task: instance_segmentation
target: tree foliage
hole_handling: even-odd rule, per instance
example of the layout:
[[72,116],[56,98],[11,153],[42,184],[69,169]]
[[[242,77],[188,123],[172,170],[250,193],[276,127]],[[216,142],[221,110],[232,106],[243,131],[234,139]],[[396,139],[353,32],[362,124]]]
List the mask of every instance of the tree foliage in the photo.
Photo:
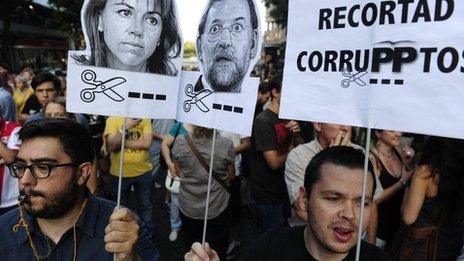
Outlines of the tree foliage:
[[287,24],[288,10],[288,0],[263,0],[266,7],[268,8],[272,7],[273,8],[269,11],[269,15],[274,19],[276,23],[280,25],[284,28],[286,28]]
[[82,33],[80,17],[80,11],[82,7],[84,0],[49,0],[49,3],[52,7],[54,11],[54,18],[60,25],[60,30],[66,32],[70,36],[70,40],[72,40],[75,44],[74,46],[78,47],[81,46]]

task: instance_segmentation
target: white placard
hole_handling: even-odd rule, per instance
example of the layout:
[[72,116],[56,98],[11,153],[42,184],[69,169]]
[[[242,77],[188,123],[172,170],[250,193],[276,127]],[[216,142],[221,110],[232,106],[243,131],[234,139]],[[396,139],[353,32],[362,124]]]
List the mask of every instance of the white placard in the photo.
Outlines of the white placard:
[[225,0],[223,1],[208,1],[203,11],[199,23],[196,44],[196,49],[201,73],[193,73],[183,72],[179,94],[178,112],[177,120],[205,127],[213,128],[243,135],[250,135],[256,100],[259,81],[249,77],[254,65],[259,58],[261,52],[262,40],[260,25],[259,12],[255,1],[243,0]]
[[203,75],[199,72],[185,72],[183,71],[181,75],[181,89],[179,94],[177,120],[181,122],[186,122],[205,127],[228,131],[234,133],[246,136],[250,136],[256,101],[259,82],[258,78],[246,77],[242,85],[242,91],[239,93],[213,92],[208,89],[200,89],[195,90],[195,86],[199,86],[200,77]]
[[397,1],[357,1],[294,0],[289,2],[289,15],[283,87],[281,101],[280,117],[284,118],[333,123],[452,137],[464,138],[464,42],[464,2],[453,0],[428,0],[398,3]]
[[145,1],[129,0],[108,0],[104,1],[86,0],[83,5],[81,12],[81,20],[87,49],[83,51],[68,52],[68,71],[67,110],[71,112],[142,118],[174,118],[176,114],[177,100],[183,51],[181,33],[179,28],[175,1],[163,1],[149,0]]

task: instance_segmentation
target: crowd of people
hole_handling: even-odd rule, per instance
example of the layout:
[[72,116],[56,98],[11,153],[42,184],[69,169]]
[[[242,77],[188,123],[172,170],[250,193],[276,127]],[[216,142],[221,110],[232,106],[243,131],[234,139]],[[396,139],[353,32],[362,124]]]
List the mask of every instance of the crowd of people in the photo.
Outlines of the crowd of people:
[[[0,222],[2,229],[0,254],[38,258],[56,256],[56,249],[67,248],[64,253],[71,258],[87,256],[83,247],[90,246],[93,239],[76,245],[75,236],[90,233],[81,219],[86,218],[88,222],[100,214],[106,222],[96,226],[108,235],[96,245],[106,244],[107,252],[97,253],[103,257],[111,252],[136,251],[140,257],[159,258],[154,243],[160,247],[156,234],[155,213],[165,209],[155,209],[152,194],[156,189],[165,190],[170,220],[169,241],[177,241],[182,232],[186,260],[229,260],[235,257],[245,260],[350,260],[354,259],[359,223],[364,152],[354,136],[360,136],[361,129],[343,125],[285,120],[279,118],[281,78],[264,79],[260,85],[251,137],[246,137],[221,131],[215,136],[211,129],[171,120],[157,120],[74,114],[66,111],[66,75],[54,75],[48,72],[35,73],[26,68],[15,76],[4,72],[0,78],[1,137],[0,150],[1,177]],[[369,172],[364,215],[361,260],[456,260],[462,253],[464,238],[464,142],[458,139],[409,135],[405,138],[401,132],[385,130],[373,130],[369,156]],[[116,220],[128,226],[138,222],[136,239],[110,237],[104,227]],[[121,198],[124,213],[107,210],[115,204],[100,200],[100,196],[116,203],[120,167],[123,171]],[[241,247],[242,225],[250,216],[253,228],[250,232],[255,239],[249,247]],[[213,138],[215,149],[208,215],[205,216],[208,175]],[[66,166],[77,167],[79,175],[67,183],[51,174],[64,171]],[[126,239],[131,242],[129,249],[111,251],[110,242]],[[71,162],[63,163],[53,152],[60,146]],[[72,221],[53,228],[53,223],[71,213]],[[41,197],[51,201],[41,209],[32,207]],[[208,220],[205,246],[194,242],[202,242],[204,218]],[[16,235],[24,239],[24,244],[13,248]],[[120,231],[131,231],[122,225],[113,228]],[[121,144],[124,143],[124,156],[121,164]],[[23,226],[26,233],[16,234]]]

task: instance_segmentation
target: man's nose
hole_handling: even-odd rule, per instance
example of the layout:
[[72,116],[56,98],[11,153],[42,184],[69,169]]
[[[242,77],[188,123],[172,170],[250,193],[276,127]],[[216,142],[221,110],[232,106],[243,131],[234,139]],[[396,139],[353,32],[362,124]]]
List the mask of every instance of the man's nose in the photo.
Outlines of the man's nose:
[[232,47],[231,46],[232,38],[232,34],[229,29],[230,28],[224,28],[219,39],[219,43],[221,47],[226,48]]
[[129,28],[128,29],[130,34],[132,34],[136,36],[137,37],[141,37],[143,36],[142,23],[142,18],[136,15],[132,22]]
[[344,202],[342,210],[340,212],[340,218],[346,219],[347,220],[351,220],[355,219],[355,205],[352,201],[348,200]]
[[37,181],[37,180],[32,174],[30,171],[30,169],[26,169],[23,175],[20,179],[19,182],[22,186],[26,186],[35,185]]

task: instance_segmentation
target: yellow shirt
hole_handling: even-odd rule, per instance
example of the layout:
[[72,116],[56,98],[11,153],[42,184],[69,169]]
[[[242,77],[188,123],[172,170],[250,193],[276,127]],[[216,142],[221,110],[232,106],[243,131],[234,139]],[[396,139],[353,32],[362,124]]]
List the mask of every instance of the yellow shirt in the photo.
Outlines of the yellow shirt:
[[[123,169],[124,167],[123,177],[137,177],[151,170],[153,166],[149,160],[149,150],[144,150],[124,149],[124,154]],[[142,140],[144,135],[145,134],[153,134],[151,123],[149,119],[143,119],[139,124],[127,130],[126,139],[133,140]],[[112,116],[107,118],[104,134],[106,136],[110,134],[119,132],[123,125],[123,117],[116,117]],[[111,153],[110,158],[111,163],[110,174],[118,177],[119,173],[120,151]]]
[[22,92],[18,89],[15,90],[13,94],[13,99],[17,106],[17,110],[18,116],[23,109],[27,100],[34,92],[34,90],[30,87],[24,92]]

